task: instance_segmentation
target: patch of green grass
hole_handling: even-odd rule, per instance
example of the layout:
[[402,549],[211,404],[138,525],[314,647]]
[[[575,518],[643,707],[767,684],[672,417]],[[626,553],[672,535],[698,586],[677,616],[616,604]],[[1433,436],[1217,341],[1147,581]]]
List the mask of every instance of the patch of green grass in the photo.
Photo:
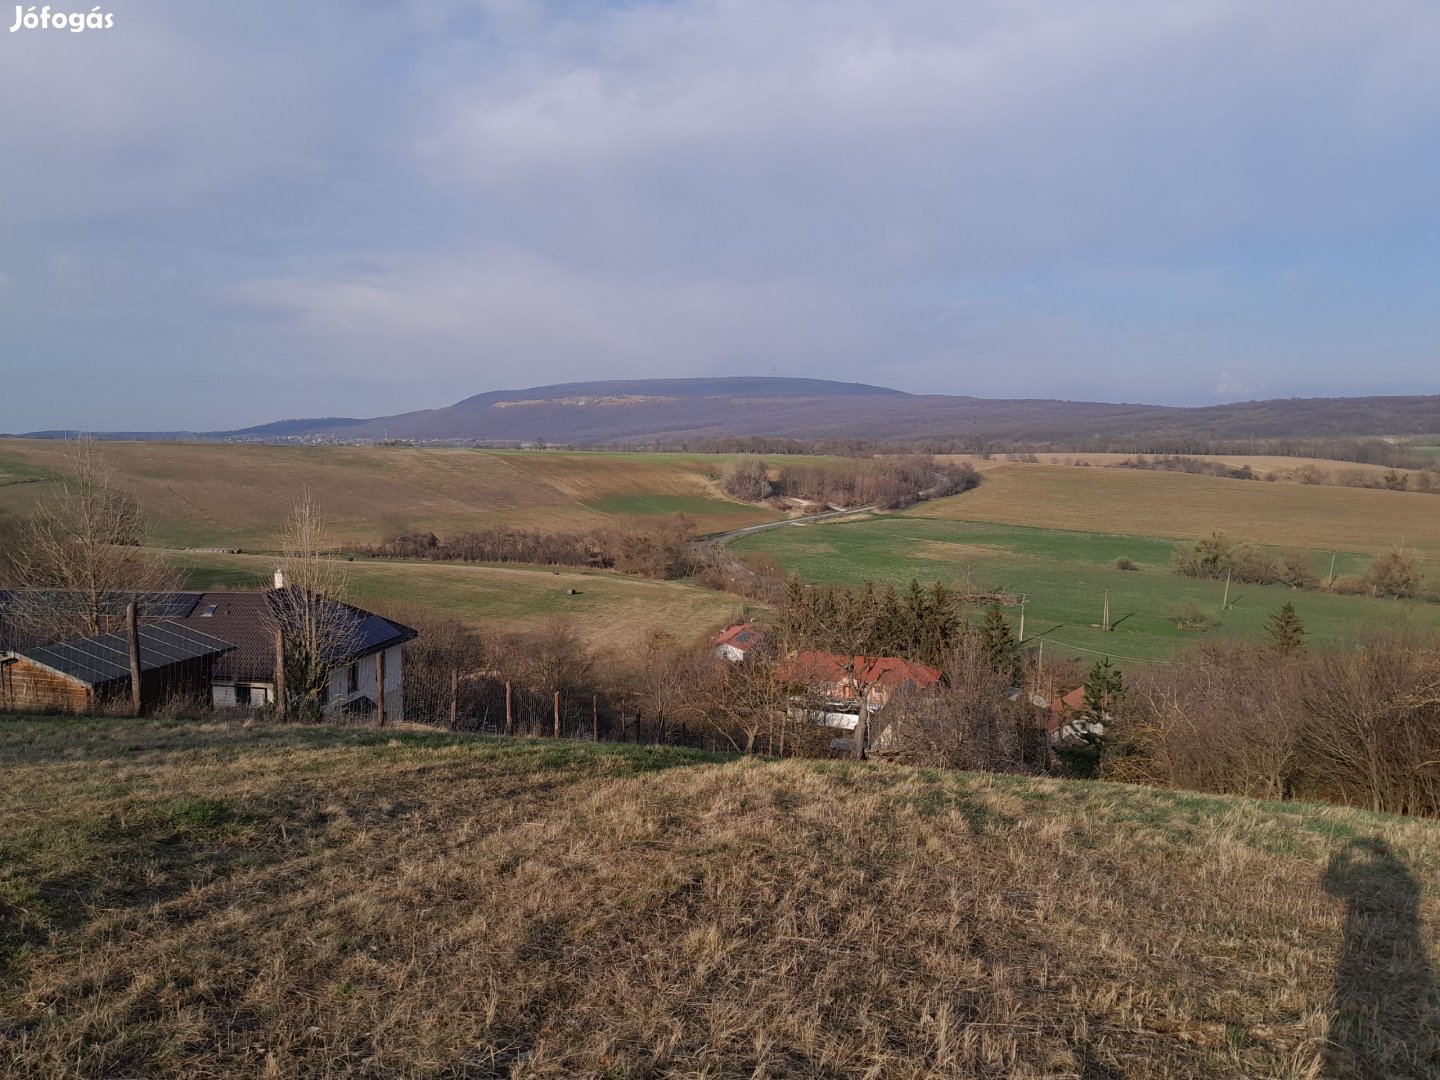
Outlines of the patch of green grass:
[[[903,589],[911,579],[944,581],[962,593],[1002,592],[1016,599],[1027,594],[1026,638],[1045,637],[1047,654],[1157,659],[1206,634],[1179,628],[1176,616],[1193,607],[1216,624],[1207,634],[1263,642],[1268,616],[1287,602],[1294,604],[1314,643],[1335,642],[1374,626],[1403,622],[1440,630],[1440,604],[1344,596],[1316,589],[1295,590],[1285,586],[1231,585],[1229,610],[1222,608],[1226,583],[1182,578],[1169,570],[1176,542],[1160,539],[926,518],[903,513],[864,520],[771,530],[739,539],[730,546],[737,556],[760,552],[771,555],[783,569],[813,583],[854,584],[869,580]],[[1356,573],[1369,563],[1365,557],[1341,554],[1334,565],[1337,576]],[[1105,590],[1109,590],[1113,631],[1100,629]],[[1121,556],[1140,564],[1140,571],[1120,571],[1113,564]],[[1315,555],[1315,569],[1322,575],[1329,572],[1329,558]],[[1019,606],[1012,604],[1005,614],[1018,633]]]

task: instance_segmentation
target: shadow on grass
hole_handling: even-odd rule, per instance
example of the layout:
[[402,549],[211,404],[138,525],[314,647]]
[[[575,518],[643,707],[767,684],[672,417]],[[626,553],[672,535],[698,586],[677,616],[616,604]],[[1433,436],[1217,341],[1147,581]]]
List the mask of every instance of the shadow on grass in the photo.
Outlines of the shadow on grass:
[[1380,838],[1356,838],[1332,856],[1322,882],[1327,892],[1346,901],[1346,921],[1331,1003],[1324,1076],[1334,1078],[1399,1078],[1440,1076],[1440,998],[1421,935],[1419,913],[1420,886],[1399,857]]

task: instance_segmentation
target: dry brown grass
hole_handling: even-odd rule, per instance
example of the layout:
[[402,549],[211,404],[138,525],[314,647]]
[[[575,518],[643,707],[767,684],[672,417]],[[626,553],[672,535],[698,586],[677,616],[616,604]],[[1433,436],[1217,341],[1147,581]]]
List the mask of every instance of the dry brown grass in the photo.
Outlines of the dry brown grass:
[[1440,558],[1440,506],[1430,494],[1236,480],[1162,472],[1024,464],[1016,463],[990,469],[979,487],[965,494],[921,505],[911,512],[916,515],[1080,531],[1194,540],[1218,529],[1241,541],[1379,555],[1401,544],[1429,560]]
[[[372,544],[386,515],[398,516],[417,528],[444,532],[500,524],[559,529],[594,527],[622,517],[684,511],[703,518],[703,527],[719,530],[770,521],[779,515],[725,499],[714,482],[726,459],[707,455],[480,451],[444,448],[279,446],[132,442],[107,442],[103,454],[154,521],[167,543],[215,546],[267,546],[289,509],[307,488],[331,520],[338,539]],[[0,448],[0,468],[30,479],[65,470],[66,443],[46,440],[8,440]],[[24,510],[50,486],[46,482],[0,486],[0,509]]]
[[[819,763],[731,761],[670,750],[341,730],[65,720],[0,722],[9,782],[0,797],[1,889],[9,966],[0,1005],[0,1067],[10,1076],[301,1077],[1200,1077],[1422,1076],[1440,1054],[1431,987],[1397,979],[1394,950],[1415,926],[1436,923],[1437,825],[1303,805],[1276,806],[1102,785]],[[1355,888],[1336,886],[1335,857],[1351,836],[1380,837],[1425,890],[1409,912],[1371,919]]]

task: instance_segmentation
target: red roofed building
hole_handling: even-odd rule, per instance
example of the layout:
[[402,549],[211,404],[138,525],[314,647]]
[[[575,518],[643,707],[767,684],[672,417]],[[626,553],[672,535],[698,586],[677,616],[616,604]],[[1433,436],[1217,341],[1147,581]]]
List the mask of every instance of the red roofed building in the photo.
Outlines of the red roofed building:
[[828,726],[852,729],[856,726],[862,699],[871,713],[877,712],[901,692],[914,692],[933,688],[944,682],[943,672],[925,665],[895,657],[846,656],[818,651],[807,651],[797,655],[783,668],[784,679],[793,685],[805,687],[812,694],[828,702],[829,708],[818,710],[819,722]]
[[1051,744],[1075,742],[1082,739],[1088,734],[1103,735],[1105,730],[1104,724],[1083,718],[1081,714],[1085,707],[1085,687],[1079,687],[1051,701],[1048,706],[1045,728]]
[[753,651],[766,640],[766,632],[750,623],[732,625],[713,638],[711,643],[717,658],[735,662],[744,662]]

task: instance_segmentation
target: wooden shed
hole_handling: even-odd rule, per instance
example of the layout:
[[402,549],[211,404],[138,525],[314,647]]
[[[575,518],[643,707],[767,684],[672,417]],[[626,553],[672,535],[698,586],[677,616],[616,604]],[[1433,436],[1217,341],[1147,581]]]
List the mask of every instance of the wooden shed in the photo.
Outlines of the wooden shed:
[[[0,653],[0,709],[15,711],[58,711],[80,713],[99,710],[118,698],[128,700],[130,693],[129,637],[115,633],[57,643],[20,652]],[[208,701],[215,661],[235,647],[229,643],[170,620],[138,627],[142,711],[177,696],[196,696]]]

